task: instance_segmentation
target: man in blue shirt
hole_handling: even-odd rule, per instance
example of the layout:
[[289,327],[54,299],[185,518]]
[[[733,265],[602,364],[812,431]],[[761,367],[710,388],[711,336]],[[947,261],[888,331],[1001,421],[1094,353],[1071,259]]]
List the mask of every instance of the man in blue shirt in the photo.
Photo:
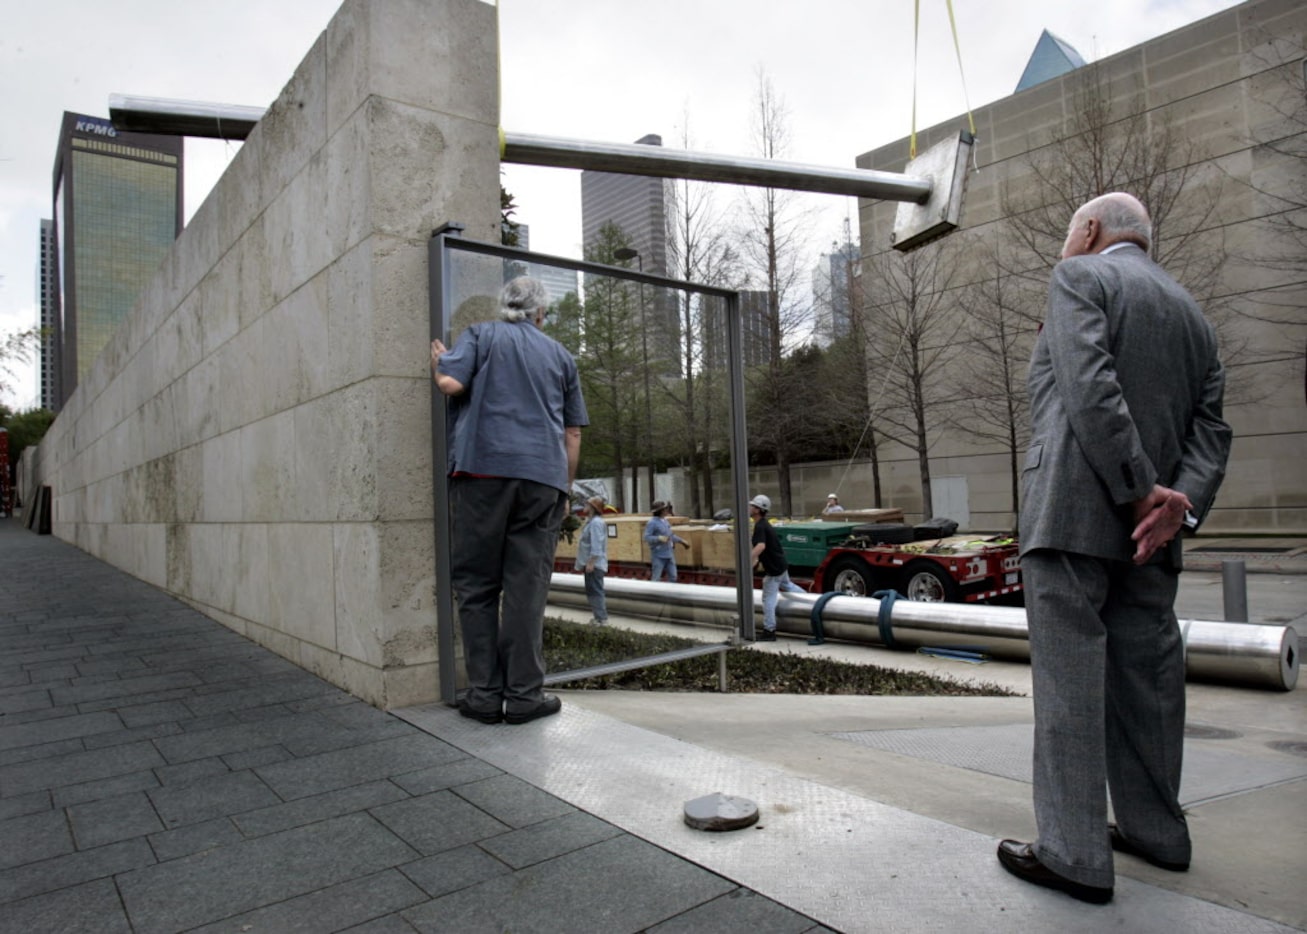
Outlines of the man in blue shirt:
[[458,706],[462,715],[487,723],[522,723],[559,712],[561,700],[544,692],[543,619],[555,549],[579,458],[582,427],[589,423],[573,354],[540,330],[546,318],[547,293],[540,281],[520,276],[504,286],[500,296],[500,319],[470,325],[450,351],[438,339],[431,344],[432,374],[439,390],[451,399],[449,418],[449,464],[452,525],[451,581],[458,603],[468,687]]
[[659,500],[651,504],[652,517],[646,525],[642,538],[650,550],[651,560],[651,581],[659,581],[665,574],[667,581],[677,582],[677,569],[674,554],[674,545],[679,544],[688,549],[690,543],[675,534],[667,517],[673,511],[670,503]]

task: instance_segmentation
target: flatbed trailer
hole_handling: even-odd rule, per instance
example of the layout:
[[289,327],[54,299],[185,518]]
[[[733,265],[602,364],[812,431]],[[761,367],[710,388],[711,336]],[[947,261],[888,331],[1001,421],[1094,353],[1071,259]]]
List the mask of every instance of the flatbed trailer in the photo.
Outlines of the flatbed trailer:
[[[904,544],[849,544],[832,547],[817,567],[791,566],[791,579],[810,593],[835,591],[848,595],[869,596],[883,590],[893,590],[912,600],[923,602],[944,602],[1021,604],[1022,592],[1018,545],[1010,539],[955,537]],[[732,570],[678,566],[678,581],[691,584],[735,587],[736,577]],[[651,567],[645,562],[610,561],[607,576],[648,581]],[[576,573],[570,557],[555,560],[555,572]],[[762,588],[762,576],[754,575],[754,588]]]
[[835,591],[850,595],[870,595],[881,590],[894,590],[912,600],[923,602],[988,602],[1021,604],[1023,591],[1017,543],[1009,539],[955,538],[898,545],[845,545],[832,548],[814,574],[815,592]]

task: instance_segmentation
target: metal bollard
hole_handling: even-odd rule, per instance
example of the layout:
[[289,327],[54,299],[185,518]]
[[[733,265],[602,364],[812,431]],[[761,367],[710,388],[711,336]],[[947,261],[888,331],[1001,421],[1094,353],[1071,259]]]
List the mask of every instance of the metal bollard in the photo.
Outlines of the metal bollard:
[[1241,560],[1222,560],[1222,576],[1224,607],[1224,620],[1232,622],[1249,622],[1247,594],[1246,563]]

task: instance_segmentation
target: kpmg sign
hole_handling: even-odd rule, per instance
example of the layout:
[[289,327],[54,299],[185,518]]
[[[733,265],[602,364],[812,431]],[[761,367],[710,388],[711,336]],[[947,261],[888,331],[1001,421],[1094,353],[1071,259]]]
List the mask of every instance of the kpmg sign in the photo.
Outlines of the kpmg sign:
[[91,117],[79,116],[74,124],[74,132],[80,135],[106,137],[115,138],[118,134],[113,125],[109,120]]

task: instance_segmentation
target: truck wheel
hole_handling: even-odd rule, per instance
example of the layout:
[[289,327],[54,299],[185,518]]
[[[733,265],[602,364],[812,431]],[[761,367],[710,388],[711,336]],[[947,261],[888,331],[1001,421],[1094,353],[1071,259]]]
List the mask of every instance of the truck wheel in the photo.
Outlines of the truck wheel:
[[910,600],[920,602],[955,602],[960,592],[954,580],[943,570],[936,565],[925,560],[908,564],[903,573],[901,590]]
[[860,558],[850,555],[846,555],[835,558],[825,576],[825,583],[828,590],[851,596],[867,596],[875,591],[875,581],[870,567]]

